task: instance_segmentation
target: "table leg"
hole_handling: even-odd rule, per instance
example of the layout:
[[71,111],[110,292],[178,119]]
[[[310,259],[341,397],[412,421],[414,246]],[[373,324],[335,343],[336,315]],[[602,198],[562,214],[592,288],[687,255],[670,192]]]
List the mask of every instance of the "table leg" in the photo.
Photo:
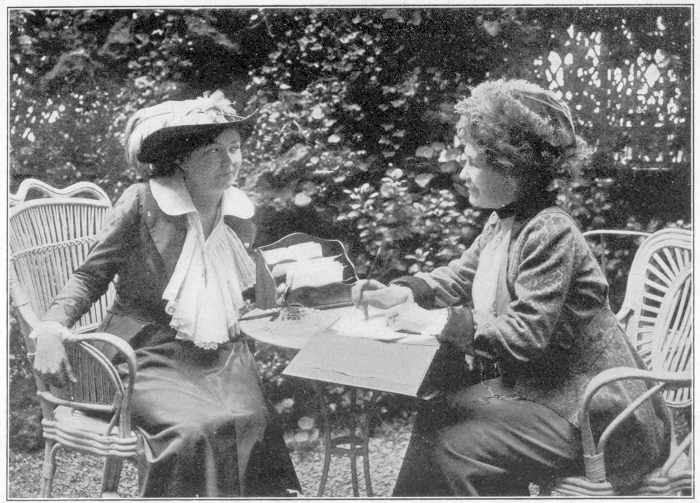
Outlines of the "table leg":
[[322,497],[324,493],[328,477],[330,465],[332,448],[331,441],[330,421],[329,421],[322,384],[314,383],[313,387],[317,395],[319,403],[322,420],[323,432],[324,458],[321,477],[317,494],[318,497]]
[[[349,456],[350,462],[352,491],[355,497],[359,497],[359,480],[357,468],[357,456],[363,456],[363,468],[365,484],[365,490],[368,497],[373,497],[373,491],[371,483],[369,457],[369,428],[372,417],[375,411],[375,393],[371,391],[364,420],[358,420],[357,401],[357,388],[350,388],[351,397],[350,416],[350,434],[332,438],[330,422],[326,407],[326,401],[323,392],[323,385],[319,383],[314,385],[314,389],[318,396],[324,432],[323,436],[324,442],[324,459],[321,478],[319,485],[317,496],[322,497],[325,491],[329,472],[331,457],[334,454],[338,456]],[[348,447],[343,447],[346,443]]]
[[[353,491],[353,496],[358,497],[359,495],[359,489],[357,467],[357,440],[359,440],[356,435],[358,428],[358,422],[356,414],[356,410],[357,390],[353,387],[350,392],[351,400],[350,411],[350,432],[348,445],[349,451],[352,489]],[[361,456],[365,453],[361,452]]]
[[372,418],[375,412],[375,392],[370,391],[369,399],[366,406],[367,408],[363,422],[360,426],[361,430],[362,449],[363,461],[363,467],[365,482],[365,492],[368,497],[373,497],[373,492],[370,474],[369,451],[370,426]]

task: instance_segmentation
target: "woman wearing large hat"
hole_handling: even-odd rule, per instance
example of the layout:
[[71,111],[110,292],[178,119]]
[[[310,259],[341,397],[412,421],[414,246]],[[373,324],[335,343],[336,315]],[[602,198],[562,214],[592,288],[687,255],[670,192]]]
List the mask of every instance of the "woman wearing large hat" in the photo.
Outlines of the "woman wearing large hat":
[[137,111],[125,127],[127,163],[148,170],[148,182],[131,185],[117,201],[88,258],[73,274],[46,314],[44,322],[34,330],[37,341],[35,368],[50,379],[59,381],[72,378],[60,338],[107,288],[109,282],[116,278],[116,299],[99,330],[122,336],[134,349],[138,360],[133,403],[133,420],[145,436],[145,462],[140,469],[140,496],[150,497],[284,496],[288,490],[299,490],[299,484],[274,416],[263,396],[254,360],[237,327],[245,292],[255,281],[254,265],[245,249],[254,241],[253,204],[234,184],[241,162],[241,140],[251,126],[251,118],[237,116],[229,101],[218,91],[210,96],[186,101],[169,101]]

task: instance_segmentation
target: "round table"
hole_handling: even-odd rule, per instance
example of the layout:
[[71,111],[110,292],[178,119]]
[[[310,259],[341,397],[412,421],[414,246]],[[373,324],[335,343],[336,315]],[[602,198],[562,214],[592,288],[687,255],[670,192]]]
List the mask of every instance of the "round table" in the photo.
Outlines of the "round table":
[[[351,479],[354,496],[359,496],[357,457],[362,457],[366,492],[368,497],[373,496],[370,474],[369,457],[369,423],[374,411],[374,398],[377,394],[372,391],[368,403],[370,408],[364,420],[360,420],[356,411],[357,397],[357,388],[350,386],[351,414],[350,435],[332,436],[323,389],[323,383],[312,380],[317,395],[324,428],[324,462],[317,496],[322,498],[327,482],[332,455],[350,457]],[[325,310],[314,310],[311,316],[304,316],[297,320],[286,320],[282,322],[278,318],[290,312],[278,308],[265,310],[255,309],[245,314],[240,321],[240,330],[247,336],[259,342],[283,348],[300,350],[315,334],[327,329],[344,314],[356,309],[353,305]],[[360,434],[355,433],[359,430]]]
[[309,316],[296,320],[290,320],[283,324],[279,320],[282,310],[278,308],[263,310],[257,308],[248,312],[240,319],[239,324],[241,331],[247,336],[259,342],[290,349],[301,349],[312,336],[328,328],[339,318],[344,314],[356,309],[353,305],[323,310],[314,310],[313,317]]

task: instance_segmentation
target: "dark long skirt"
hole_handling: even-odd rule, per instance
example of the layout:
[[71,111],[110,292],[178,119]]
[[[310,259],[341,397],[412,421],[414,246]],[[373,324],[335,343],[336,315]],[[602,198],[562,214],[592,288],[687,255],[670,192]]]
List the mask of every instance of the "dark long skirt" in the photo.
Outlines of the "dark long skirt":
[[190,343],[173,339],[171,332],[160,330],[155,334],[149,334],[148,343],[136,351],[137,374],[133,399],[133,422],[143,431],[145,438],[145,466],[140,467],[140,496],[145,497],[180,497],[285,496],[288,490],[301,490],[279,427],[274,423],[273,413],[263,397],[254,362],[246,343],[241,340],[224,345],[215,351],[199,349]]
[[[578,427],[544,405],[518,398],[498,378],[489,380],[447,393],[438,399],[421,403],[410,442],[394,491],[394,496],[527,496],[529,482],[545,485],[556,477],[583,474],[581,439]],[[658,396],[651,404],[621,424],[611,437],[606,452],[606,477],[622,495],[638,485],[644,475],[661,464],[667,455],[669,428]],[[603,392],[592,402],[591,423],[594,437],[598,438],[604,429],[625,406],[608,399],[621,393],[618,389],[617,394]]]
[[407,451],[394,490],[393,496],[527,496],[529,482],[543,484],[554,476],[582,472],[579,433],[576,427],[548,408],[533,402],[492,396],[484,383],[471,386],[460,393],[449,402],[444,398],[421,403]]

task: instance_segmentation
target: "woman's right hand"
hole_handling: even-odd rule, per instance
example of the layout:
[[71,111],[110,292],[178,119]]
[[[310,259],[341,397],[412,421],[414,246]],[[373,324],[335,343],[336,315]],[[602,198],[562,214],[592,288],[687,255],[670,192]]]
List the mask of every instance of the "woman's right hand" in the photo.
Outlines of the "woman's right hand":
[[45,321],[38,323],[30,335],[30,337],[35,339],[36,343],[34,362],[34,369],[47,384],[57,386],[65,386],[69,381],[76,382],[71,365],[67,357],[63,343],[63,337],[69,330],[59,323],[54,321]]
[[376,280],[361,280],[356,283],[351,290],[352,300],[355,306],[360,307],[367,305],[378,308],[387,309],[408,301],[413,301],[413,296],[412,291],[407,287],[393,284],[388,286]]

